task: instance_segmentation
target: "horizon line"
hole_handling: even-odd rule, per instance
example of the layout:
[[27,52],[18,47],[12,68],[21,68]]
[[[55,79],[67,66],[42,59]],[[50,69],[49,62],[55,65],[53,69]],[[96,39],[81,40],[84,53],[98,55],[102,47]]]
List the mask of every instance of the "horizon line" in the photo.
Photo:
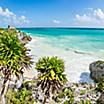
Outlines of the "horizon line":
[[[64,27],[60,26],[59,27],[51,26],[36,26],[32,27],[34,26],[26,27],[25,26],[23,27],[15,26],[11,26],[18,29],[25,28],[55,28],[59,29],[57,28],[62,29],[104,29],[104,27],[89,27],[85,26],[87,27],[83,26],[84,27],[80,26],[82,27],[76,26],[65,26],[67,27],[63,26]],[[9,26],[5,27],[0,26],[0,28],[9,28],[7,27]]]
[[104,27],[15,27],[18,29],[25,28],[29,29],[27,28],[50,28],[63,29],[104,29]]

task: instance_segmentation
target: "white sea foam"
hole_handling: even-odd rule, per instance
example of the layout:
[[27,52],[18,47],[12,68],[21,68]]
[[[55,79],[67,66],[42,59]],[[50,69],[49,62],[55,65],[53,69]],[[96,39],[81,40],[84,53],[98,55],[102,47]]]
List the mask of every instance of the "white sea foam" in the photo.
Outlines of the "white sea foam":
[[[61,58],[65,61],[65,72],[69,81],[72,82],[89,82],[87,83],[94,82],[90,79],[89,72],[90,74],[89,69],[89,64],[93,62],[94,61],[98,60],[102,60],[102,56],[104,56],[104,54],[101,54],[101,52],[96,53],[92,52],[89,52],[89,53],[78,50],[70,49],[59,48],[54,46],[54,42],[53,40],[53,45],[49,43],[48,38],[42,37],[32,37],[32,41],[27,45],[31,50],[31,54],[33,55],[35,63],[36,61],[37,63],[37,61],[40,57],[49,56],[57,56]],[[35,75],[32,70],[32,72],[30,74],[31,78],[32,77]]]

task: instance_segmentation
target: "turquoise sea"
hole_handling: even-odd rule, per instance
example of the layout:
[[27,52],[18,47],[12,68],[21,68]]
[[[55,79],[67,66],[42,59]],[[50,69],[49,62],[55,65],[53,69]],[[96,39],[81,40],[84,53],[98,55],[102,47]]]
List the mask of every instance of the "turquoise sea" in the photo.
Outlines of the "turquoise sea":
[[88,28],[22,28],[19,30],[25,31],[23,32],[29,33],[31,36],[36,37],[34,36],[39,37],[43,37],[47,40],[44,41],[44,43],[49,44],[54,47],[57,48],[61,48],[67,50],[71,49],[73,50],[86,51],[92,51],[90,52],[95,51],[93,52],[98,51],[104,50],[104,29],[100,29],[92,28],[94,29]]
[[97,29],[79,28],[23,28],[19,29],[27,33],[32,37],[32,41],[28,44],[28,46],[31,50],[31,53],[35,62],[41,57],[46,56],[57,56],[63,59],[65,63],[65,72],[67,75],[68,80],[74,82],[85,82],[92,83],[92,81],[90,78],[89,65],[93,62],[99,60],[104,60],[104,29]]

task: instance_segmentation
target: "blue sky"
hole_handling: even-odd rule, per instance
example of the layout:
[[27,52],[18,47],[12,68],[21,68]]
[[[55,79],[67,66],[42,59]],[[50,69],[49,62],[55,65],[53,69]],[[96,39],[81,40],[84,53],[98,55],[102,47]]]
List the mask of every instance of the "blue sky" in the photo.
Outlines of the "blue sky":
[[3,27],[8,25],[8,24],[19,27],[104,27],[104,0],[0,0],[0,26]]

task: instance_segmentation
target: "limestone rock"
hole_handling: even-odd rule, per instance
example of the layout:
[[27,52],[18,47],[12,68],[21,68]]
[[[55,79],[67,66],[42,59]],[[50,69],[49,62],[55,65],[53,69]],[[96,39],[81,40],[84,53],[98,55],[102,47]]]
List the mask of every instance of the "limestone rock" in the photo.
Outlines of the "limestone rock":
[[99,98],[97,102],[99,103],[97,104],[104,104],[104,91]]
[[89,67],[90,72],[90,76],[95,82],[99,82],[100,80],[104,75],[104,61],[98,61],[91,63]]

